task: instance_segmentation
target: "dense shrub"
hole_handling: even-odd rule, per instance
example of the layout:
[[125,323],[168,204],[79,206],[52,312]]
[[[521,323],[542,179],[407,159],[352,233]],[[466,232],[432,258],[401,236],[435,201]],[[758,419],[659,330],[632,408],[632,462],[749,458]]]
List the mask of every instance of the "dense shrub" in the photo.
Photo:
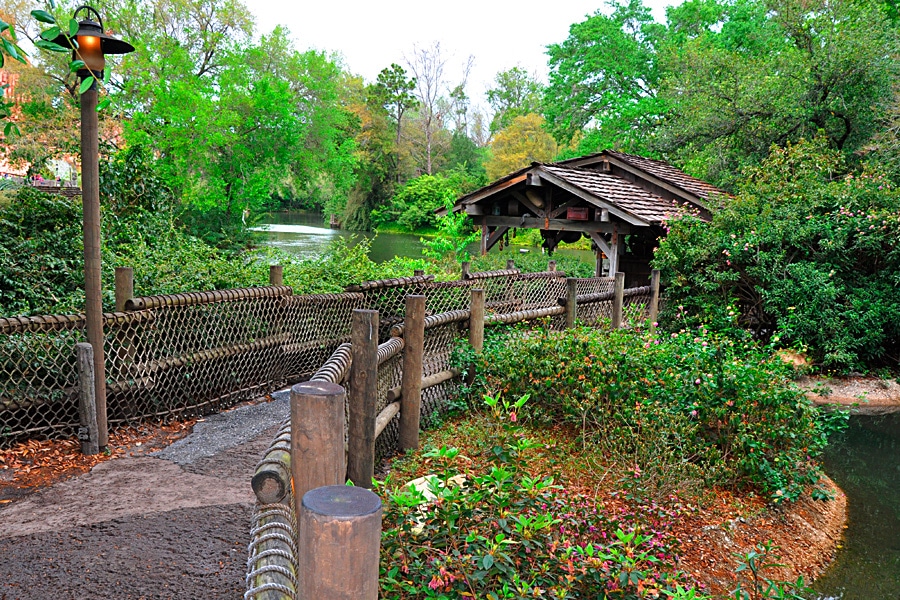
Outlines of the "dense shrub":
[[585,443],[603,445],[613,458],[641,471],[642,483],[659,491],[693,482],[755,487],[775,500],[796,498],[806,484],[818,481],[819,471],[814,459],[826,441],[811,403],[788,381],[789,367],[754,346],[703,331],[683,331],[658,337],[621,330],[605,333],[583,328],[559,333],[540,329],[526,333],[518,330],[490,334],[481,355],[461,354],[462,364],[474,362],[477,374],[475,392],[501,393],[513,396],[530,394],[532,399],[523,414],[551,422],[569,421],[583,428]]
[[670,313],[680,305],[695,322],[715,325],[731,306],[738,306],[742,325],[758,337],[808,349],[811,356],[826,368],[861,370],[881,365],[896,366],[900,357],[900,211],[900,191],[883,175],[870,171],[843,175],[843,166],[837,153],[829,149],[821,139],[774,150],[764,164],[750,173],[745,187],[735,198],[727,199],[708,225],[690,217],[672,221],[654,261],[662,271]]
[[392,598],[551,598],[592,599],[602,597],[629,599],[669,596],[677,598],[702,598],[683,590],[691,587],[675,567],[679,546],[670,528],[686,511],[676,500],[664,507],[653,503],[639,504],[632,508],[615,508],[560,487],[547,475],[529,473],[528,464],[537,447],[515,427],[516,412],[522,408],[522,400],[512,404],[491,399],[496,426],[491,464],[487,473],[468,473],[462,484],[457,477],[465,469],[456,449],[443,447],[425,453],[435,471],[429,486],[433,501],[411,488],[394,489],[389,482],[381,492],[385,496],[381,553],[381,595]]

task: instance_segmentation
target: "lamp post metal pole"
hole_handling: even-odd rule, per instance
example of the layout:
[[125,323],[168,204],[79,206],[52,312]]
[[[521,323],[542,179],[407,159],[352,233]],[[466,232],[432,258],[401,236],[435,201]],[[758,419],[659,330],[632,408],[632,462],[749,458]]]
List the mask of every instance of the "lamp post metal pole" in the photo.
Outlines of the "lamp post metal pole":
[[85,306],[87,339],[93,348],[95,380],[95,395],[100,448],[106,447],[108,443],[105,364],[101,284],[100,215],[99,184],[99,149],[97,104],[99,100],[96,79],[92,86],[81,95],[82,198],[83,208],[84,267],[85,275]]

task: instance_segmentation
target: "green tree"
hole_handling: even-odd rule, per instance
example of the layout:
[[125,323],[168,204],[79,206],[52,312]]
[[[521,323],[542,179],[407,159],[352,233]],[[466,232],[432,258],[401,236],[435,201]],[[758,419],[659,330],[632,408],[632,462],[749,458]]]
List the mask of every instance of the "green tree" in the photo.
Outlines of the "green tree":
[[664,105],[657,96],[660,74],[657,49],[665,28],[654,22],[648,8],[638,0],[623,2],[610,2],[613,12],[608,16],[598,12],[583,22],[572,25],[567,39],[563,43],[549,45],[549,83],[544,92],[544,112],[549,130],[560,144],[576,144],[579,154],[611,147],[640,152],[647,152],[647,134],[665,115]]
[[867,143],[877,131],[881,102],[891,96],[891,84],[898,75],[894,57],[898,49],[897,31],[888,21],[880,3],[867,0],[766,2],[762,0],[692,0],[669,11],[669,38],[660,60],[663,72],[660,94],[670,109],[655,142],[657,148],[691,165],[690,170],[713,181],[731,185],[743,165],[760,163],[773,143],[778,145],[823,133],[834,147],[849,156]]
[[531,113],[540,113],[541,107],[541,95],[544,87],[522,67],[517,66],[510,69],[497,73],[494,80],[494,87],[487,90],[487,100],[494,112],[490,125],[490,133],[494,134],[509,126],[514,118]]
[[485,164],[486,173],[489,179],[493,180],[535,162],[547,162],[553,160],[556,155],[557,148],[554,140],[544,129],[544,118],[534,113],[514,118],[509,127],[498,133],[491,144],[492,156]]

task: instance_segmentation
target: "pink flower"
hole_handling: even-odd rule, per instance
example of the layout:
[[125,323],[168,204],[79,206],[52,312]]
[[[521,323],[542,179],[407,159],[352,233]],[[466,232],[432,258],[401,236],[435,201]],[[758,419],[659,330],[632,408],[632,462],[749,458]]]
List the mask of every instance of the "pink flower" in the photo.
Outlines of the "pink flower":
[[510,418],[511,422],[516,422],[517,420],[517,418],[516,413],[510,413]]

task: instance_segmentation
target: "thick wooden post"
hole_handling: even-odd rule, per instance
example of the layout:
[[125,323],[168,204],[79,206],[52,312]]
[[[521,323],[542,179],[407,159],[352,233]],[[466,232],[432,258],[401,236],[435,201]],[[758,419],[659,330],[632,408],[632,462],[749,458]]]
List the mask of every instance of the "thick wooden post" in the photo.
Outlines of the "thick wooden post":
[[378,496],[366,489],[347,486],[328,486],[311,490],[303,496],[299,516],[298,597],[307,600],[377,600],[379,593],[379,559],[382,519],[382,505]]
[[555,260],[549,260],[547,269],[551,272],[555,272],[557,269],[557,261]]
[[93,347],[88,343],[77,343],[76,349],[79,377],[79,418],[80,422],[79,437],[83,454],[94,455],[99,453],[99,439],[95,398],[95,384]]
[[328,382],[311,381],[295,385],[291,389],[290,401],[291,417],[291,471],[293,482],[295,509],[299,515],[303,495],[310,490],[322,486],[343,484],[346,471],[344,461],[344,407],[346,396],[344,388],[340,385]]
[[624,288],[624,284],[625,274],[621,272],[615,272],[615,280],[614,297],[612,315],[612,328],[619,328],[622,326],[623,314]]
[[506,263],[506,269],[508,270],[512,270],[516,268],[515,265],[515,261],[512,259],[508,259]]
[[464,280],[468,279],[468,275],[470,271],[471,262],[467,261],[461,262],[461,275],[460,280]]
[[95,396],[99,441],[101,447],[108,446],[107,408],[106,403],[106,380],[102,301],[101,260],[101,222],[99,188],[99,147],[97,106],[98,90],[96,81],[81,96],[81,123],[83,231],[85,289],[85,331],[88,342],[94,347]]
[[655,331],[658,317],[660,286],[660,271],[654,268],[651,272],[651,281],[650,285],[651,289],[651,295],[649,308],[648,312],[649,328],[651,332]]
[[567,286],[566,309],[566,328],[569,329],[574,328],[577,316],[577,279],[573,278],[567,278],[566,281]]
[[415,269],[414,272],[414,276],[418,277],[420,276],[424,276],[425,274],[425,270],[423,269]]
[[469,343],[477,353],[483,351],[484,335],[484,322],[485,308],[484,289],[480,288],[474,288],[471,292],[469,331]]
[[269,276],[269,281],[270,285],[275,286],[279,286],[283,285],[283,265],[270,265]]
[[406,298],[403,357],[400,406],[399,439],[399,450],[417,449],[419,445],[419,438],[421,403],[421,389],[423,372],[424,328],[426,297],[422,295],[408,295]]
[[351,363],[349,383],[349,420],[348,439],[349,447],[347,476],[357,487],[371,488],[374,474],[374,462],[377,380],[378,311],[354,309],[352,314],[351,333]]
[[133,269],[130,267],[115,267],[115,311],[124,313],[126,301],[130,299],[134,296],[134,280]]

